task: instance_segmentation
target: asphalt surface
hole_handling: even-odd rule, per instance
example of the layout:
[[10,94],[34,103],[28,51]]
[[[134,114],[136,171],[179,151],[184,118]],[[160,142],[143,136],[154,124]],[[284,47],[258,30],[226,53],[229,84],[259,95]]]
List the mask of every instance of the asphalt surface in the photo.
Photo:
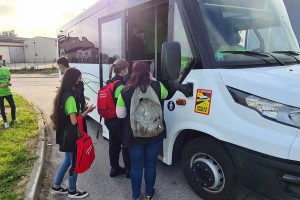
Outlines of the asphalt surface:
[[[94,143],[96,154],[96,158],[90,170],[83,174],[78,176],[77,185],[79,189],[88,190],[89,196],[84,199],[99,200],[122,200],[131,199],[131,188],[130,179],[126,179],[123,175],[113,178],[108,177],[110,170],[108,152],[108,141],[100,137],[96,140],[96,133],[98,128],[98,124],[90,118],[87,122],[88,126],[88,131],[92,138]],[[53,102],[57,88],[60,84],[56,74],[50,75],[27,74],[25,75],[12,75],[12,85],[11,89],[22,96],[43,111],[47,123],[49,124],[53,106]],[[183,175],[179,164],[168,166],[159,161],[157,165],[156,195],[154,199],[167,200],[179,199],[184,200],[193,200],[200,199],[189,187]],[[63,153],[58,151],[58,147],[55,143],[54,131],[50,128],[46,134],[46,160],[43,175],[42,188],[38,199],[54,199],[61,200],[68,199],[67,195],[51,195],[50,190],[55,174],[63,157]],[[266,199],[245,190],[240,190],[237,200],[261,200]],[[68,186],[66,179],[62,184]],[[122,158],[120,163],[122,166]]]

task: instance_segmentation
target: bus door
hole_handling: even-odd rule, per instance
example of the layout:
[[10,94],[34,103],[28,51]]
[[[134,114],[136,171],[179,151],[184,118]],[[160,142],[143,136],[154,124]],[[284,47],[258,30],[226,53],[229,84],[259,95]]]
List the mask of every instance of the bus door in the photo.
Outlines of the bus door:
[[[126,35],[125,30],[126,32],[125,23],[125,11],[120,13],[99,19],[99,38],[100,68],[99,73],[100,85],[100,89],[109,79],[110,67],[116,59],[125,58],[125,41]],[[108,138],[108,131],[105,126],[101,127],[105,127],[103,130],[103,136]],[[101,122],[102,125],[105,123],[103,119]]]
[[128,54],[129,58],[128,59],[131,64],[139,60],[149,63],[151,71],[153,75],[156,79],[160,80],[161,47],[163,42],[167,41],[168,23],[168,7],[169,5],[167,1],[156,1],[155,3],[151,2],[129,10],[128,13]]

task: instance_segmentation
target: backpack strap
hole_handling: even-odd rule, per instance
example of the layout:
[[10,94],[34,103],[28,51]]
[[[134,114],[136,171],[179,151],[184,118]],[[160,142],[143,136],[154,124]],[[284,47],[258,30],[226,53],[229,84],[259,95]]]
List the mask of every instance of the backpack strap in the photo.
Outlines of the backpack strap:
[[77,121],[79,129],[81,135],[82,137],[83,129],[83,120],[82,115],[78,115],[77,117]]
[[157,95],[159,99],[160,101],[161,99],[161,93],[160,82],[159,81],[155,81],[151,80],[150,85],[153,89]]
[[121,80],[116,80],[113,82],[111,82],[110,89],[113,99],[114,103],[116,104],[117,103],[115,97],[114,98],[115,89],[115,85],[119,82],[121,82]]
[[114,88],[115,84],[121,81],[122,80],[116,80],[112,82],[111,83],[110,88],[112,92],[114,92]]

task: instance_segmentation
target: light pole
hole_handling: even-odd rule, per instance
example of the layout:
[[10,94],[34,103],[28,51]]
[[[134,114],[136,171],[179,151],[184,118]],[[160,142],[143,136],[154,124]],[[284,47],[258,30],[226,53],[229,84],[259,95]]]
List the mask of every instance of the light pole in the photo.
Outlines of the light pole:
[[34,62],[34,66],[36,64],[37,65],[37,69],[38,69],[37,60],[36,62],[37,57],[36,48],[36,42],[34,39],[33,41],[35,54]]

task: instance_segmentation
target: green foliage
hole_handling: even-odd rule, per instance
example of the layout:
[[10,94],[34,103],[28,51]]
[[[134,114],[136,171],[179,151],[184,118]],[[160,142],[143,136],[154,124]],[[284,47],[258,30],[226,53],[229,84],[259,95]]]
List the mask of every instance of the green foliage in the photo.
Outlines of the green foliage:
[[[21,179],[27,176],[30,172],[33,166],[36,156],[34,150],[37,144],[31,144],[37,137],[38,133],[38,121],[36,113],[34,109],[31,104],[25,101],[20,95],[14,94],[15,103],[17,107],[17,111],[16,115],[17,121],[10,129],[3,129],[3,121],[0,122],[0,200],[9,199],[23,199],[26,185],[20,185]],[[30,146],[29,144],[30,140],[31,142]]]
[[12,30],[2,31],[0,32],[0,36],[8,36],[15,37],[18,35],[16,34],[14,29],[10,29]]

